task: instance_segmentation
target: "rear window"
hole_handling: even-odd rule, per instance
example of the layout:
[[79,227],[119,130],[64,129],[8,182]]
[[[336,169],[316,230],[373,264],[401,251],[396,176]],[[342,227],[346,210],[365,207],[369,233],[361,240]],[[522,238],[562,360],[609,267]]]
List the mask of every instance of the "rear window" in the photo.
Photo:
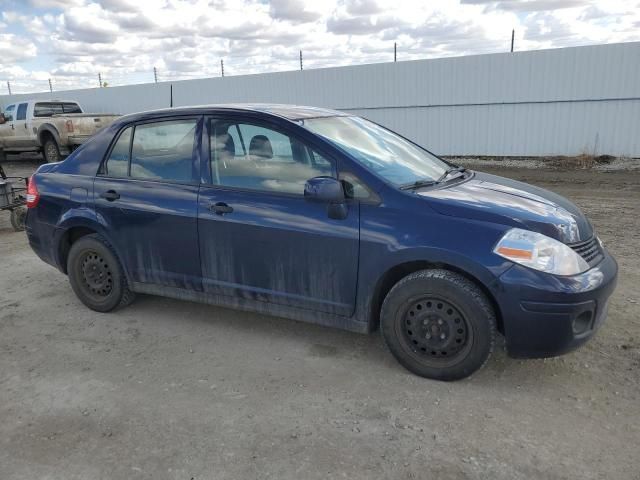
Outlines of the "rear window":
[[63,104],[50,102],[44,103],[45,102],[35,103],[34,110],[34,117],[49,117],[55,114],[63,114]]
[[49,117],[55,114],[64,114],[83,113],[80,107],[77,103],[69,102],[37,102],[34,107],[34,117]]
[[63,107],[63,111],[65,114],[69,114],[82,113],[82,111],[79,105],[75,103],[63,103],[62,106]]

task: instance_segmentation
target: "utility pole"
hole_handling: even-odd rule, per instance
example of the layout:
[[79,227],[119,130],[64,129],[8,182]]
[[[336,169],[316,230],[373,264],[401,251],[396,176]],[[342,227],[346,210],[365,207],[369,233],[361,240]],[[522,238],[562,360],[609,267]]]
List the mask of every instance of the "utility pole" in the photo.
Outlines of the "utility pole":
[[511,44],[511,52],[515,51],[514,50],[514,41],[515,29],[512,29]]
[[50,77],[48,80],[50,91],[50,92],[54,91],[52,89],[52,83]]
[[299,54],[300,62],[300,69],[302,72],[303,68],[303,64],[302,51],[301,49]]
[[224,77],[224,63],[223,59],[220,60],[221,70],[221,76]]
[[158,83],[157,70],[155,66],[153,67],[154,79],[155,83]]
[[11,82],[7,81],[7,86],[9,94],[10,95],[12,94],[11,89],[10,83]]
[[98,73],[99,85],[99,86],[101,89],[103,85],[102,82],[101,73]]
[[398,43],[394,42],[394,62],[398,61],[397,60],[397,44]]

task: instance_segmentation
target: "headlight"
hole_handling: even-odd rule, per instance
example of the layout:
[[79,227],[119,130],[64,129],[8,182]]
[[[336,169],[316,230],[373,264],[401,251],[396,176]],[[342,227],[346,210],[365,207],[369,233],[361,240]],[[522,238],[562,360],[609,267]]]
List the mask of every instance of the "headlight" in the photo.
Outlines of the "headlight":
[[587,262],[568,246],[556,240],[539,233],[521,229],[513,228],[506,233],[494,248],[494,253],[516,263],[541,271],[557,275],[573,275],[581,273],[589,269]]

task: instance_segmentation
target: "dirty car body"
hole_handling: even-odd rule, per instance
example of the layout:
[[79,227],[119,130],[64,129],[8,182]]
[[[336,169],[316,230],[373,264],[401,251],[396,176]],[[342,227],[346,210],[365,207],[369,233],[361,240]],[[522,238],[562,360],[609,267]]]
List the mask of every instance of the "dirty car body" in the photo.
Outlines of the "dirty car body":
[[[377,329],[395,286],[416,272],[435,272],[433,282],[451,274],[483,299],[498,332],[505,336],[508,354],[518,357],[542,357],[563,354],[586,342],[603,322],[617,275],[617,264],[601,244],[590,223],[575,205],[562,197],[530,185],[453,166],[399,136],[372,123],[331,110],[278,105],[222,105],[157,111],[124,116],[97,134],[62,163],[43,165],[32,178],[38,202],[27,214],[27,232],[32,249],[45,261],[67,274],[74,243],[88,235],[100,235],[118,259],[128,288],[133,292],[161,295],[271,314],[366,333]],[[427,301],[408,307],[405,330],[418,310],[435,309],[425,319],[419,338],[407,337],[408,355],[416,357],[430,350],[426,337],[450,335],[437,310],[443,304]],[[531,264],[550,251],[561,251],[567,262],[582,266],[577,270],[551,273]],[[406,150],[408,156],[429,155],[433,177],[428,181],[413,181],[414,164],[407,167],[400,158]],[[462,301],[444,292],[444,309],[454,318],[465,309]],[[463,345],[483,338],[472,324],[455,340]],[[378,154],[368,138],[382,135],[390,149]],[[522,243],[542,241],[533,259]],[[379,158],[387,154],[396,167],[391,172]],[[361,131],[363,147],[351,148]],[[183,162],[179,173],[173,166],[176,161]],[[566,265],[553,258],[560,270]],[[456,378],[470,374],[468,368]]]

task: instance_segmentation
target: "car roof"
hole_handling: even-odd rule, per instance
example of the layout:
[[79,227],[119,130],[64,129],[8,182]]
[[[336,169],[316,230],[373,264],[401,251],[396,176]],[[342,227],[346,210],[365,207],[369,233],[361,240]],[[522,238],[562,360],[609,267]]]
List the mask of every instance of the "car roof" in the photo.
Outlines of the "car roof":
[[216,111],[239,111],[263,113],[277,116],[291,120],[297,120],[309,118],[343,116],[349,114],[335,110],[316,107],[281,104],[255,103],[231,103],[227,104],[216,104],[179,107],[168,109],[153,110],[134,115],[140,118],[154,117],[160,115],[172,114],[213,113]]

